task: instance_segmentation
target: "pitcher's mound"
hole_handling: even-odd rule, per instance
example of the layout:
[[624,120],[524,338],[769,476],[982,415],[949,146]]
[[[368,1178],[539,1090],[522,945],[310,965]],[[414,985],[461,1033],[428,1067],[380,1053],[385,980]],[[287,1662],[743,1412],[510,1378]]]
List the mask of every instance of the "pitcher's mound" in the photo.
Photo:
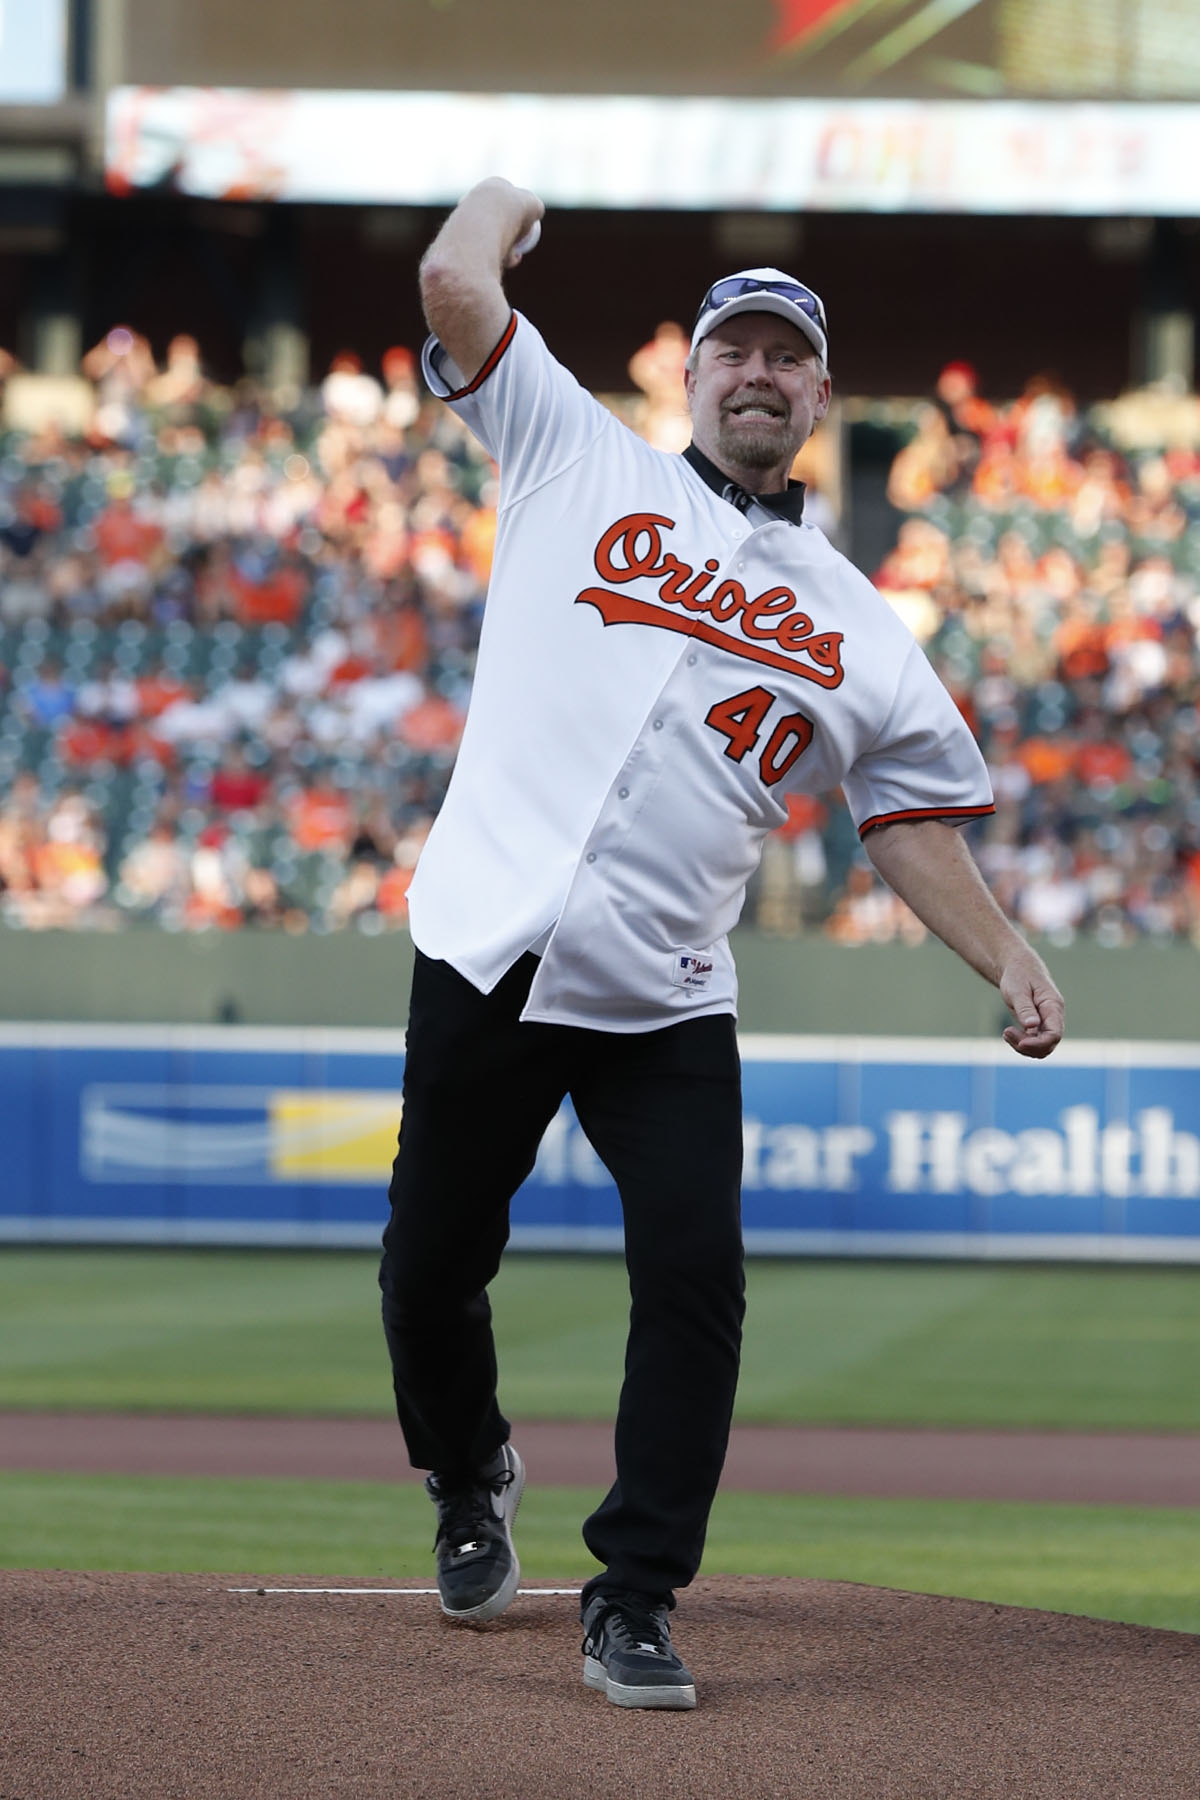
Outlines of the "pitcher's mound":
[[[1192,1800],[1200,1791],[1200,1637],[835,1583],[771,1579],[704,1578],[682,1596],[674,1637],[697,1679],[700,1707],[691,1714],[619,1710],[581,1685],[577,1600],[522,1594],[503,1618],[477,1631],[447,1623],[430,1596],[233,1594],[253,1577],[0,1573],[0,1690],[5,1698],[0,1750],[0,1795],[23,1800],[466,1800],[636,1800],[1000,1800]],[[270,1577],[270,1585],[334,1585],[327,1579]]]

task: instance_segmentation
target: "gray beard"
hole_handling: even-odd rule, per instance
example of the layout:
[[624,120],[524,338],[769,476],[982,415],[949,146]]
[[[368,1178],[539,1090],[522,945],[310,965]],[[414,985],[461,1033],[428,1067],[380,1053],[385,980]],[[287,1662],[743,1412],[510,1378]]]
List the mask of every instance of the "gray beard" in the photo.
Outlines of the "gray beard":
[[787,420],[761,421],[748,430],[744,425],[732,429],[723,415],[718,423],[718,447],[723,459],[749,469],[766,469],[774,467],[788,454],[790,428]]

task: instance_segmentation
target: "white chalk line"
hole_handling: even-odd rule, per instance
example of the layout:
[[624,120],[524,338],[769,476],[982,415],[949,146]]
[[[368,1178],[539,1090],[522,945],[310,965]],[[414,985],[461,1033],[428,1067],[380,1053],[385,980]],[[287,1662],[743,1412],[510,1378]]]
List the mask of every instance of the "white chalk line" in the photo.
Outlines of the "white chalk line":
[[[231,1594],[264,1596],[277,1595],[394,1596],[404,1595],[421,1596],[436,1596],[440,1591],[435,1587],[352,1588],[348,1587],[257,1587],[235,1587],[225,1590]],[[517,1597],[578,1597],[583,1589],[576,1587],[560,1588],[519,1588]]]

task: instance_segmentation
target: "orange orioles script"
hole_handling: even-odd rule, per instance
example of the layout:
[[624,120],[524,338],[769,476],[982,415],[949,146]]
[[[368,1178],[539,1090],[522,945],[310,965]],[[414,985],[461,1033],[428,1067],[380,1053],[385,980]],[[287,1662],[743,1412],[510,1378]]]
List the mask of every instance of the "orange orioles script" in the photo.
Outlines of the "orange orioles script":
[[[699,572],[663,548],[662,531],[674,528],[672,519],[651,513],[633,513],[618,520],[602,534],[593,557],[601,580],[619,586],[641,578],[659,580],[659,604],[603,587],[586,587],[575,600],[595,606],[606,624],[640,623],[697,637],[733,654],[810,680],[829,690],[838,687],[845,677],[839,660],[843,633],[814,631],[813,621],[799,609],[796,594],[782,585],[751,597],[737,580],[725,579],[713,587],[720,563],[710,558]],[[741,637],[719,627],[735,625]],[[664,607],[678,607],[680,612],[667,612]]]

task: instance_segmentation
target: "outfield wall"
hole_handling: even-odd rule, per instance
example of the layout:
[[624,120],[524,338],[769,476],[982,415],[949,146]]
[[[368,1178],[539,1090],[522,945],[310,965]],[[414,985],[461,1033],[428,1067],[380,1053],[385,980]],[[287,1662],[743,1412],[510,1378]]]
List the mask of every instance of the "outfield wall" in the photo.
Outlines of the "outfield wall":
[[[1044,1065],[1022,1061],[1000,1043],[973,1040],[746,1036],[744,1042],[746,1159],[743,1199],[747,1245],[753,1253],[1200,1262],[1200,1049],[1111,1041],[1065,1047]],[[366,1247],[378,1243],[400,1103],[404,1039],[391,1032],[87,1026],[2,1026],[0,1030],[0,1131],[6,1152],[0,1199],[0,1239],[12,1242],[92,1242]],[[535,1171],[513,1204],[515,1248],[614,1251],[621,1243],[619,1199],[567,1104],[549,1127]]]
[[[403,1028],[413,950],[406,932],[368,938],[355,931],[294,937],[270,931],[175,933],[139,927],[119,933],[18,931],[0,926],[0,1020],[254,1025]],[[746,1032],[994,1037],[1007,1017],[996,992],[940,944],[837,946],[818,934],[785,941],[743,928],[732,939],[740,977],[740,1024]],[[1042,947],[1066,998],[1072,1038],[1200,1040],[1200,953],[1188,943],[1143,943],[1115,950],[1084,940],[1064,948]]]

